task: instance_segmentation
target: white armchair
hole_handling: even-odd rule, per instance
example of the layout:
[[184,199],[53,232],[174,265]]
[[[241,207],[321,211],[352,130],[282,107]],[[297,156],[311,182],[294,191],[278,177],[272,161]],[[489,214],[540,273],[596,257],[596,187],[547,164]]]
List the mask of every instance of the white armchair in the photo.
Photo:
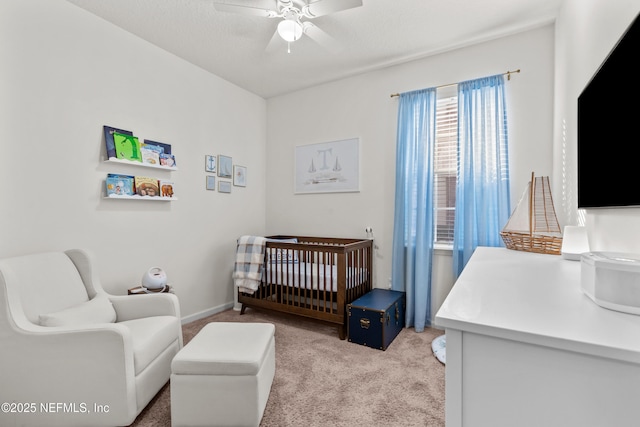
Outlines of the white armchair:
[[129,296],[116,296],[105,293],[92,267],[89,254],[81,250],[71,250],[64,252],[51,252],[8,258],[0,260],[0,405],[0,426],[128,426],[170,378],[172,359],[182,347],[183,342],[178,299],[175,295],[166,293]]

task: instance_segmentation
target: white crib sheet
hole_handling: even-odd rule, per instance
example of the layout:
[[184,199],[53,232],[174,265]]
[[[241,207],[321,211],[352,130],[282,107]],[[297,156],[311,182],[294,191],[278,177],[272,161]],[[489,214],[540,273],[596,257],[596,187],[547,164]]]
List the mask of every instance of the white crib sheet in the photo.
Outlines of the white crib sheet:
[[[338,271],[336,265],[331,265],[312,263],[301,262],[297,263],[267,263],[265,281],[272,284],[292,286],[297,288],[301,287],[307,289],[333,291],[337,291]],[[363,268],[354,268],[352,267],[347,269],[347,274],[346,287],[351,288],[363,283],[367,276],[367,270]]]

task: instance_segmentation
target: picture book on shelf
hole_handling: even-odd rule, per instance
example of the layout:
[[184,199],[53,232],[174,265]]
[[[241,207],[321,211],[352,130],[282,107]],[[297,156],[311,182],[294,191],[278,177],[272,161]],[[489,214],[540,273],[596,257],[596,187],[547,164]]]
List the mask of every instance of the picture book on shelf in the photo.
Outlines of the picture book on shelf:
[[160,150],[163,150],[159,147],[145,144],[141,144],[140,146],[142,158],[142,163],[156,166],[160,165]]
[[172,181],[164,180],[160,180],[159,182],[160,192],[160,196],[163,197],[168,197],[173,198],[174,196],[174,182]]
[[106,183],[107,196],[116,195],[132,196],[135,192],[134,183],[134,176],[117,174],[107,174]]
[[153,145],[162,148],[162,152],[166,154],[170,154],[172,153],[171,149],[171,145],[169,144],[159,142],[146,139],[143,141],[145,145]]
[[113,133],[115,147],[116,151],[116,157],[119,159],[124,159],[133,161],[142,162],[142,158],[139,141],[137,137],[132,135],[123,134],[118,132]]
[[173,154],[161,153],[159,156],[160,165],[168,167],[175,167],[176,165],[175,158]]
[[135,190],[138,195],[143,196],[150,196],[154,197],[159,196],[158,180],[155,178],[140,176],[135,176],[134,180],[135,184]]
[[128,135],[134,135],[131,131],[115,128],[110,126],[105,125],[103,126],[106,148],[107,158],[117,158],[117,156],[114,139],[114,133],[117,132],[121,134]]

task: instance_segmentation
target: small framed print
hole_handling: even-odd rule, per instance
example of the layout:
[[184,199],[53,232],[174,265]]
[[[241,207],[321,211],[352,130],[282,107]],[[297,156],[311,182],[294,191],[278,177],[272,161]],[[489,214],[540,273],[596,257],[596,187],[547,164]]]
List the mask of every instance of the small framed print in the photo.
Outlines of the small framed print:
[[215,183],[216,177],[214,176],[208,175],[206,178],[206,189],[215,191]]
[[246,167],[237,165],[233,165],[233,185],[236,186],[242,187],[246,187]]
[[232,158],[227,156],[222,155],[218,155],[218,163],[217,167],[218,171],[218,177],[223,178],[232,178]]
[[216,171],[216,164],[217,164],[215,155],[205,155],[205,171],[208,172],[215,173]]
[[219,180],[218,183],[218,191],[221,193],[231,193],[231,182],[229,181],[223,181]]

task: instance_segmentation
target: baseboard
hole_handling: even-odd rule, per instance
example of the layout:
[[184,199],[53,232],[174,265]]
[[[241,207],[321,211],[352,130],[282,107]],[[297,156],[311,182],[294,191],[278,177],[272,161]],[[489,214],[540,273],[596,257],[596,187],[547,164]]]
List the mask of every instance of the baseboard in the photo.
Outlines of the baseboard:
[[181,324],[185,324],[207,317],[227,310],[233,307],[235,303],[231,302],[225,304],[195,313],[191,315],[187,316],[181,318]]

